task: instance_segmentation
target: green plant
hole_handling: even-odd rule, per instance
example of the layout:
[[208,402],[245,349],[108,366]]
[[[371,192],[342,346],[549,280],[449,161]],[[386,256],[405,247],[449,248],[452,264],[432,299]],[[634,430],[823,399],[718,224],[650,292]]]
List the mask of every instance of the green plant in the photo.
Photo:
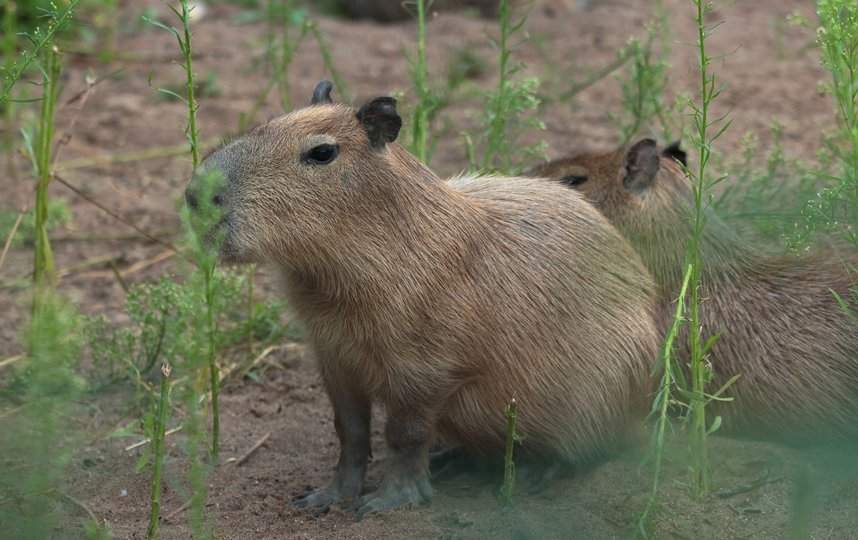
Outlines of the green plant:
[[506,443],[504,459],[504,469],[503,482],[501,488],[501,503],[503,508],[509,508],[513,506],[512,499],[515,487],[516,476],[513,455],[514,444],[518,439],[516,432],[517,404],[514,397],[508,405],[505,412],[507,417],[507,424]]
[[[483,112],[483,129],[476,141],[470,134],[465,137],[471,169],[489,172],[501,171],[507,174],[521,172],[521,164],[543,155],[546,144],[542,141],[534,145],[522,147],[517,144],[518,138],[526,128],[546,129],[544,123],[533,116],[541,102],[537,94],[539,80],[535,78],[522,78],[519,82],[512,78],[523,66],[512,62],[512,54],[521,42],[513,43],[527,20],[526,14],[513,21],[513,9],[508,0],[501,0],[499,10],[500,35],[498,39],[489,37],[498,54],[498,83],[495,91],[489,93]],[[477,148],[482,149],[482,159],[478,161],[476,157]]]
[[426,13],[428,6],[424,0],[416,0],[408,4],[414,7],[414,12],[417,22],[417,28],[416,59],[409,61],[413,88],[416,95],[417,103],[413,114],[412,125],[412,145],[411,150],[422,162],[427,163],[427,151],[428,117],[431,105],[431,96],[428,86],[428,71],[426,61]]
[[170,377],[172,369],[168,363],[164,363],[161,370],[161,379],[156,418],[151,439],[153,443],[153,463],[150,518],[146,537],[151,539],[159,537],[160,504],[161,492],[161,477],[163,468],[166,425],[169,408],[169,399]]
[[[52,162],[53,155],[52,151],[55,126],[54,120],[59,86],[59,78],[61,66],[58,50],[52,46],[45,49],[43,62],[43,91],[36,147],[32,153],[34,167],[37,177],[34,223],[35,249],[34,268],[34,281],[37,287],[41,287],[53,279],[54,269],[54,262],[48,235],[48,187],[53,177]],[[34,309],[39,305],[35,302]],[[38,293],[35,298],[39,298]]]
[[[42,27],[35,28],[32,32],[23,35],[32,43],[32,49],[21,54],[19,60],[13,61],[5,66],[2,77],[2,92],[0,92],[0,106],[6,101],[12,89],[28,68],[38,60],[45,50],[52,47],[55,36],[66,27],[73,17],[73,11],[81,0],[69,0],[65,10],[60,13],[54,4],[48,12],[50,22]],[[42,69],[43,73],[50,70],[46,67]],[[49,78],[49,74],[45,74],[45,79]]]
[[719,216],[741,228],[748,229],[757,237],[779,242],[794,231],[795,223],[800,217],[804,203],[816,193],[819,183],[817,172],[800,160],[787,156],[783,144],[783,124],[775,121],[771,125],[772,144],[765,152],[761,149],[758,137],[750,132],[743,135],[741,157],[730,159],[721,155],[713,155],[716,168],[723,171],[730,181],[724,183],[723,188],[711,204]]
[[[845,0],[817,0],[817,13],[820,25],[817,31],[817,45],[821,53],[821,64],[831,77],[831,81],[821,86],[822,90],[832,96],[837,112],[837,130],[824,138],[826,152],[822,161],[831,161],[832,171],[828,173],[821,172],[818,176],[828,184],[821,190],[816,198],[808,203],[803,212],[804,220],[797,225],[793,241],[793,247],[804,245],[819,226],[830,231],[836,231],[854,245],[858,247],[858,234],[854,231],[858,221],[858,108],[856,90],[858,86],[858,6]],[[792,17],[793,23],[804,22],[797,14]]]
[[[72,222],[72,214],[67,202],[62,199],[54,199],[48,201],[47,217],[45,225],[46,229],[50,231]],[[11,241],[12,246],[19,246],[35,242],[35,216],[33,210],[28,210],[24,214]],[[10,235],[18,218],[18,212],[9,211],[0,213],[0,238],[5,239]]]
[[[194,534],[197,538],[203,534],[203,513],[207,487],[204,479],[206,467],[201,461],[198,450],[204,432],[200,427],[202,420],[201,406],[206,402],[205,381],[209,380],[210,399],[212,415],[212,436],[208,454],[215,464],[218,459],[220,439],[219,394],[220,377],[217,363],[216,330],[214,319],[214,273],[217,259],[213,254],[199,249],[194,249],[191,254],[200,268],[203,277],[204,319],[196,318],[194,326],[195,331],[188,343],[195,345],[192,349],[186,349],[182,364],[171,365],[162,378],[158,419],[154,439],[157,449],[165,427],[160,419],[164,416],[161,407],[165,406],[166,378],[170,373],[169,369],[181,369],[194,384],[178,388],[187,411],[183,428],[188,435],[186,454],[190,463],[189,479],[191,486],[191,509]],[[188,122],[185,133],[191,148],[192,165],[195,173],[200,161],[196,114],[198,107],[195,95],[195,75],[193,70],[190,22],[190,8],[187,0],[180,0],[178,8],[169,6],[182,25],[181,30],[155,21],[149,21],[154,25],[168,31],[175,37],[182,55],[182,66],[186,74],[186,98],[164,89],[159,90],[178,98],[186,104],[188,111]],[[150,527],[150,537],[157,534],[157,522],[160,509],[159,498],[155,491],[160,492],[160,469],[162,456],[155,452],[153,470],[153,494],[150,519]],[[213,194],[209,193],[205,201],[210,201]],[[200,334],[205,334],[206,338],[201,340]]]
[[[707,436],[717,428],[720,418],[716,420],[710,428],[706,422],[706,404],[713,397],[706,394],[706,388],[712,377],[712,373],[705,356],[719,335],[704,338],[700,318],[700,310],[703,299],[699,296],[701,269],[700,242],[706,222],[706,211],[711,201],[711,190],[724,177],[710,178],[707,169],[714,141],[729,127],[731,121],[723,122],[724,117],[711,118],[710,105],[721,93],[721,87],[716,87],[716,76],[708,70],[713,57],[707,53],[706,39],[718,26],[706,27],[705,16],[713,11],[712,4],[699,0],[692,0],[696,13],[699,60],[700,102],[689,101],[689,105],[693,113],[691,139],[698,152],[698,167],[696,171],[688,170],[694,200],[692,217],[693,230],[687,246],[691,273],[689,283],[690,303],[685,312],[690,314],[689,327],[690,363],[690,383],[686,390],[690,402],[689,437],[691,449],[691,486],[695,497],[701,497],[710,491],[710,477]],[[709,128],[718,127],[713,135]]]
[[[2,58],[0,62],[4,67],[12,62],[17,53],[18,47],[16,16],[17,3],[11,0],[4,0],[3,5],[2,30]],[[14,128],[16,113],[14,104],[11,100],[0,101],[0,108],[4,115],[4,130],[5,134],[3,143],[4,147],[11,155],[14,144]],[[9,171],[11,176],[15,170],[12,160],[9,158]]]
[[[240,115],[239,130],[242,131],[248,127],[265,103],[272,89],[277,85],[281,108],[287,111],[292,108],[288,72],[297,50],[308,34],[312,34],[318,44],[324,67],[330,74],[336,88],[344,100],[349,100],[349,90],[334,64],[332,55],[322,34],[315,22],[309,19],[305,10],[296,8],[293,1],[285,2],[269,0],[265,7],[269,26],[266,35],[266,50],[272,73],[249,111]],[[276,29],[280,29],[279,35]]]
[[621,147],[625,147],[655,116],[660,120],[665,136],[665,140],[674,140],[676,135],[671,128],[669,115],[664,106],[662,97],[667,81],[666,71],[669,66],[667,60],[670,54],[670,38],[668,20],[668,14],[661,1],[656,1],[655,9],[658,17],[646,24],[647,36],[644,42],[636,38],[631,38],[625,48],[619,54],[619,58],[628,57],[630,60],[626,77],[619,77],[623,96],[622,103],[627,114],[617,120],[621,133]]
[[72,457],[73,441],[80,435],[76,422],[76,401],[85,388],[84,381],[75,373],[80,351],[79,318],[72,306],[65,302],[49,287],[32,289],[39,296],[39,309],[33,311],[25,333],[26,356],[5,379],[0,398],[4,411],[0,423],[4,435],[0,440],[0,448],[7,460],[0,483],[0,520],[4,525],[3,535],[12,538],[46,538],[55,533],[57,525],[64,519],[63,508],[53,503],[52,498],[61,491],[64,471]]
[[[405,55],[408,63],[412,89],[412,96],[400,95],[396,98],[403,101],[406,106],[403,113],[404,124],[411,124],[410,140],[404,143],[408,149],[426,164],[430,163],[439,137],[443,131],[433,132],[433,123],[442,111],[450,102],[452,92],[461,81],[449,77],[437,84],[431,84],[426,61],[426,14],[431,7],[432,1],[412,0],[402,4],[405,8],[410,10],[417,21],[417,34],[416,56],[412,57],[406,51]],[[413,108],[407,107],[412,97],[415,102]]]
[[653,376],[662,373],[649,415],[650,418],[655,418],[655,423],[651,448],[653,465],[653,477],[651,491],[644,508],[637,518],[636,530],[644,538],[648,537],[646,527],[650,516],[657,506],[661,477],[667,428],[669,424],[669,408],[678,403],[676,395],[685,383],[680,363],[675,354],[674,347],[683,325],[687,322],[685,318],[685,301],[693,267],[689,264],[686,268],[671,326],[666,337],[657,363],[653,369]]
[[[199,296],[196,291],[201,285],[196,273],[186,283],[165,275],[155,282],[136,285],[130,288],[126,297],[125,314],[130,323],[120,326],[110,323],[104,316],[88,318],[84,325],[85,342],[88,346],[92,368],[85,373],[92,391],[96,392],[109,385],[128,380],[134,381],[140,390],[146,391],[153,367],[160,363],[179,364],[186,348],[183,344],[192,338],[191,333],[197,313],[196,302]],[[253,302],[251,306],[242,305],[249,287],[246,276],[236,273],[219,273],[215,284],[218,294],[214,296],[217,334],[216,346],[218,351],[240,346],[254,340],[264,347],[284,336],[287,331],[278,321],[284,307],[277,301]]]

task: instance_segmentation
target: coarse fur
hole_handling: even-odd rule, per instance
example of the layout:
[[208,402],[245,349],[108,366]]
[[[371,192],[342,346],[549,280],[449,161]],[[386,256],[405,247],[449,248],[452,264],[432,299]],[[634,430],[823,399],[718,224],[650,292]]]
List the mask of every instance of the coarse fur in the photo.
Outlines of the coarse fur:
[[[848,266],[856,264],[854,255],[846,262],[838,256],[818,255],[798,256],[770,254],[745,240],[709,210],[700,245],[701,261],[701,318],[703,338],[721,333],[708,355],[715,375],[709,391],[715,391],[737,373],[742,376],[726,393],[735,397],[735,402],[712,403],[714,412],[723,416],[726,426],[736,432],[795,442],[855,440],[858,429],[858,330],[843,312],[831,290],[848,301],[853,280]],[[684,273],[686,242],[692,231],[693,196],[687,176],[674,159],[659,155],[654,140],[644,139],[628,149],[601,154],[579,154],[535,167],[528,173],[562,181],[571,175],[578,179],[574,187],[593,203],[636,248],[660,289],[661,328],[668,328]]]
[[[198,207],[199,179],[215,168],[227,181],[213,198],[224,214],[214,231],[223,239],[219,254],[226,263],[265,262],[280,268],[288,300],[305,329],[333,407],[342,451],[331,482],[298,498],[295,504],[320,508],[361,495],[370,447],[370,406],[377,401],[387,408],[386,440],[391,453],[380,488],[356,501],[357,515],[428,499],[427,452],[437,434],[477,455],[502,455],[505,437],[505,406],[513,396],[518,402],[518,429],[526,451],[577,464],[592,462],[634,429],[646,413],[659,338],[655,320],[655,286],[634,251],[600,213],[576,193],[542,179],[476,178],[440,179],[394,141],[400,125],[392,98],[376,98],[359,109],[325,102],[323,88],[310,105],[262,125],[211,154],[186,192],[190,207]],[[338,148],[334,158],[320,165],[332,147]]]

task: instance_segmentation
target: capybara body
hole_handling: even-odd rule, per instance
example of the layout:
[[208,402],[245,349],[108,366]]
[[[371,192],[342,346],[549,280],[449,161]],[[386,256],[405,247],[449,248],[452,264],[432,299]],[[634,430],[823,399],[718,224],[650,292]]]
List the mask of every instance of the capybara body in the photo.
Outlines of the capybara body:
[[[651,370],[660,343],[655,318],[655,287],[636,254],[604,217],[578,194],[542,179],[476,178],[440,179],[394,141],[401,125],[392,98],[376,98],[359,109],[329,102],[329,87],[320,82],[310,106],[265,123],[210,154],[201,170],[220,169],[227,181],[214,198],[224,213],[215,231],[224,239],[219,253],[226,262],[269,262],[281,270],[289,303],[304,326],[333,406],[341,449],[336,471],[328,484],[297,499],[297,505],[321,507],[360,495],[370,449],[370,406],[375,400],[387,408],[386,440],[391,453],[380,488],[356,501],[358,515],[428,498],[427,451],[437,434],[477,455],[501,454],[505,438],[505,406],[512,397],[518,401],[518,430],[527,451],[575,463],[588,463],[617,442],[646,414]],[[189,205],[196,206],[194,182],[188,189]]]
[[[703,301],[700,311],[704,339],[721,333],[708,355],[715,375],[709,390],[715,391],[737,373],[742,376],[727,392],[735,402],[712,402],[714,411],[725,419],[725,426],[736,432],[796,442],[855,440],[858,429],[858,330],[842,310],[831,290],[849,302],[852,279],[843,260],[836,256],[813,256],[773,255],[747,241],[709,211],[700,246],[702,265],[700,297]],[[528,172],[570,184],[594,204],[636,248],[659,287],[661,329],[668,329],[685,270],[686,241],[691,233],[692,191],[683,169],[672,159],[659,155],[655,142],[646,138],[628,149],[602,154],[581,154],[544,164]]]

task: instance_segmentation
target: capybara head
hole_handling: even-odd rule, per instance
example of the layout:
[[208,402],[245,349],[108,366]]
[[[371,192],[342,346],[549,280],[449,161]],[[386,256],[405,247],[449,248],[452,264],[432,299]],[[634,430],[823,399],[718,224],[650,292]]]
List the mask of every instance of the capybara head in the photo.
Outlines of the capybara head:
[[679,164],[685,165],[686,153],[680,149],[678,141],[659,153],[656,142],[651,139],[642,139],[627,149],[600,154],[577,154],[539,165],[526,172],[530,175],[552,178],[579,191],[616,225],[621,225],[626,219],[640,219],[640,208],[645,205],[648,211],[675,213],[678,199],[686,199],[692,192]]
[[[286,265],[299,254],[317,248],[349,226],[341,221],[344,215],[373,211],[372,201],[380,197],[391,170],[409,166],[394,155],[404,153],[390,144],[397,138],[402,122],[396,110],[396,100],[390,97],[378,97],[369,101],[358,110],[345,105],[332,103],[330,96],[331,82],[323,81],[317,85],[309,106],[270,120],[219,147],[203,160],[185,195],[190,208],[198,211],[202,203],[208,203],[220,211],[221,217],[207,236],[210,241],[219,235],[221,258],[227,262],[257,262],[273,260]],[[222,177],[222,185],[211,192],[210,201],[200,201],[204,179],[216,170]]]
[[[579,191],[626,237],[642,257],[649,270],[664,290],[673,295],[681,282],[685,258],[685,246],[693,227],[693,195],[689,179],[683,168],[686,156],[675,142],[660,153],[653,139],[642,139],[628,148],[602,154],[580,153],[539,165],[527,172],[531,175],[554,179]],[[701,256],[710,263],[735,259],[739,242],[737,235],[712,213],[707,213],[707,225],[704,229]]]

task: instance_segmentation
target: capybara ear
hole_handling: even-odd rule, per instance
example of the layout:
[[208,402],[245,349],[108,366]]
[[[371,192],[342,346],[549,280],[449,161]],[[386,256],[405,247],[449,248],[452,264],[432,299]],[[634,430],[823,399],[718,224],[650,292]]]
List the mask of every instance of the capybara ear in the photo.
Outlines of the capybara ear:
[[323,80],[318,82],[314,90],[310,103],[311,105],[324,104],[331,104],[332,100],[330,94],[333,86],[331,82],[327,80]]
[[639,141],[629,148],[625,156],[625,176],[623,180],[624,186],[628,189],[634,191],[642,191],[651,185],[659,168],[659,156],[656,142],[652,139],[647,138]]
[[368,102],[358,111],[357,116],[368,136],[373,148],[378,151],[382,150],[386,143],[393,142],[397,137],[402,125],[402,121],[396,110],[396,99],[391,97],[377,97]]
[[681,141],[677,140],[662,150],[662,156],[672,159],[680,163],[683,167],[687,167],[687,154],[681,147]]

